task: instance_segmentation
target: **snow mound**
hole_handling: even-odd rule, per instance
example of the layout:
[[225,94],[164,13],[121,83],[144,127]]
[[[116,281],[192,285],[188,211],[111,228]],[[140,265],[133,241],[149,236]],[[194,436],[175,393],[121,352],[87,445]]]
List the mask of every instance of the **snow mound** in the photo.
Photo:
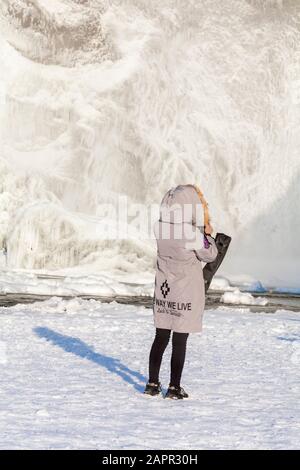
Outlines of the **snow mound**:
[[210,285],[210,289],[215,290],[228,290],[233,289],[228,280],[228,279],[219,276],[215,276],[212,280],[211,284]]
[[60,275],[56,277],[44,275],[40,275],[32,272],[0,270],[0,293],[18,293],[42,295],[64,296],[89,295],[104,296],[125,295],[123,296],[136,295],[140,296],[147,295],[153,295],[153,291],[154,287],[153,282],[140,284],[118,281],[112,275],[111,277],[104,274],[71,274],[64,276]]
[[222,303],[233,304],[255,305],[260,305],[264,306],[268,304],[268,300],[264,298],[260,297],[255,297],[249,293],[242,292],[238,289],[233,290],[235,291],[229,292],[225,292],[222,296],[220,300]]

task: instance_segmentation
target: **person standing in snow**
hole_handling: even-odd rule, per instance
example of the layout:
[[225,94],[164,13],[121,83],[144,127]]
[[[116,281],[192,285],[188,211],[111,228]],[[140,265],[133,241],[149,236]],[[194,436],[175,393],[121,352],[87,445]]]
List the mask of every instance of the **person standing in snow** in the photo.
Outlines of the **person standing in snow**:
[[201,262],[213,262],[217,256],[218,251],[212,234],[213,230],[209,222],[205,225],[203,219],[203,208],[199,196],[199,189],[192,185],[181,185],[168,191],[162,201],[160,209],[160,220],[155,224],[154,231],[157,242],[157,262],[155,282],[154,305],[154,322],[156,329],[156,335],[150,352],[149,363],[149,380],[146,386],[144,393],[152,396],[160,394],[162,389],[159,380],[159,374],[162,358],[173,331],[170,385],[164,398],[181,399],[189,397],[180,385],[182,372],[185,360],[187,339],[190,333],[202,331],[202,320],[205,302],[205,295],[204,282]]

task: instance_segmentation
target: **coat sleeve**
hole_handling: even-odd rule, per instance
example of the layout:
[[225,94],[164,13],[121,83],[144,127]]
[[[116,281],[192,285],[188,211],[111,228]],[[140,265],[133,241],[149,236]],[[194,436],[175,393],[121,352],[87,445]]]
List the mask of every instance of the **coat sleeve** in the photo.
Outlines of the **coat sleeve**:
[[206,262],[206,263],[214,261],[217,257],[218,251],[214,238],[211,236],[202,234],[203,246],[198,249],[194,250],[197,257],[200,261]]

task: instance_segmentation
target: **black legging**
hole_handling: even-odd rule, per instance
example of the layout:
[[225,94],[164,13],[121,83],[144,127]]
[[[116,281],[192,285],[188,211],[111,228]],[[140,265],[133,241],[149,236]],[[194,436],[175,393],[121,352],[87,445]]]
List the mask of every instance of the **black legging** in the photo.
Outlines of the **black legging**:
[[[179,387],[183,368],[185,360],[187,338],[189,334],[187,333],[181,333],[173,332],[172,341],[171,373],[170,386]],[[171,332],[170,330],[157,328],[156,331],[156,335],[151,349],[149,361],[149,383],[158,383],[159,379],[159,373],[163,355],[169,341]]]

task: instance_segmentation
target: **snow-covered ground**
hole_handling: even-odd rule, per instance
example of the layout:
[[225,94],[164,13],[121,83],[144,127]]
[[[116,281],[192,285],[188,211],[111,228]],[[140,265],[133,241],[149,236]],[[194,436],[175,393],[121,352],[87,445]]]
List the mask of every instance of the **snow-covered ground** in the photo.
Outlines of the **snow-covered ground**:
[[[0,269],[0,294],[13,293],[19,294],[24,293],[28,294],[61,296],[76,295],[93,295],[102,296],[125,295],[153,295],[154,287],[154,272],[137,273],[133,274],[126,273],[120,274],[105,272],[92,273],[77,269],[70,269],[60,270],[56,272],[33,270],[18,270]],[[212,282],[211,287],[213,289],[233,292],[231,297],[235,296],[233,291],[239,292],[235,287],[230,285],[229,281],[225,278],[221,277],[215,277]],[[255,290],[256,282],[239,283],[240,288]],[[243,294],[239,293],[237,297],[242,298]]]
[[35,272],[16,270],[0,270],[0,294],[13,293],[22,293],[40,295],[73,296],[80,295],[103,296],[126,295],[152,295],[154,287],[154,276],[139,276],[138,274],[134,277],[127,276],[118,278],[109,273],[102,273],[88,274],[78,272],[70,274],[66,273],[57,275],[48,273]]
[[[155,271],[129,273],[104,272],[100,271],[94,273],[77,268],[54,271],[40,270],[0,269],[0,294],[26,294],[60,296],[75,296],[79,295],[100,296],[153,296]],[[210,289],[224,292],[222,299],[223,303],[244,304],[248,305],[255,304],[266,305],[266,299],[255,298],[249,293],[264,293],[268,291],[269,286],[265,286],[259,281],[251,277],[237,276],[230,280],[223,276],[218,275],[213,278]],[[300,294],[300,288],[286,289],[269,289],[278,292],[282,292],[286,294]]]
[[[53,298],[46,302],[0,309],[1,332],[0,337],[0,448],[23,448],[172,449],[258,449],[262,448],[277,449],[299,448],[300,436],[299,368],[300,362],[300,314],[282,311],[272,315],[247,313],[225,307],[206,312],[203,334],[190,336],[183,382],[191,398],[181,403],[143,396],[142,391],[146,380],[148,355],[153,335],[152,312],[142,307],[126,306],[75,299],[69,301]],[[163,362],[161,378],[164,386],[168,385],[168,366],[171,351],[169,347]]]

